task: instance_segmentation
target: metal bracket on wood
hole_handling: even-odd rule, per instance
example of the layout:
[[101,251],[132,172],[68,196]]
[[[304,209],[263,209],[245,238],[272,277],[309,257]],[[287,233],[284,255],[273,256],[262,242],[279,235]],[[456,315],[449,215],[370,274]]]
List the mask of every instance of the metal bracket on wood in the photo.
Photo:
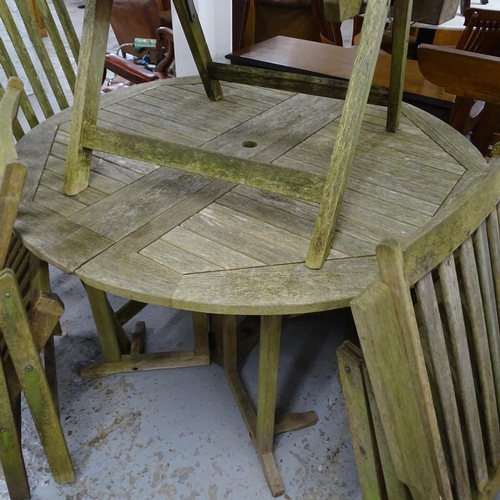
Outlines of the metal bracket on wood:
[[193,0],[186,0],[186,3],[190,14],[191,20],[191,21],[195,21],[197,17],[197,13]]

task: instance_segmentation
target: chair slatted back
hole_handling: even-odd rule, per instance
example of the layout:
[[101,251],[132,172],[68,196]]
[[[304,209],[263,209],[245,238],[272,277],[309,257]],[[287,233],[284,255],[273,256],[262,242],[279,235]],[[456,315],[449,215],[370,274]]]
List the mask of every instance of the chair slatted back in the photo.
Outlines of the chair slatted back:
[[[29,499],[29,486],[21,446],[18,404],[21,390],[24,394],[55,480],[59,482],[74,480],[74,472],[69,453],[59,420],[53,339],[53,334],[63,310],[62,303],[50,290],[47,264],[40,262],[22,243],[13,230],[27,169],[18,158],[14,142],[12,124],[16,115],[23,88],[22,81],[15,77],[10,77],[0,104],[0,419],[2,423],[2,438],[0,442],[0,459],[11,498]],[[43,349],[45,353],[45,367],[41,362],[39,354]]]
[[500,480],[500,315],[500,230],[499,226],[500,194],[500,158],[495,157],[486,175],[448,206],[407,242],[384,242],[376,248],[382,282],[373,284],[352,302],[352,308],[370,378],[398,478],[408,486],[414,498],[459,499],[492,498]]
[[465,28],[457,44],[456,48],[462,50],[495,56],[500,56],[500,12],[482,9],[476,9],[472,8],[466,10],[465,17]]
[[320,34],[321,37],[338,46],[343,46],[343,42],[341,30],[341,22],[331,22],[326,20],[325,15],[324,0],[311,0],[311,5]]
[[[35,99],[30,100],[27,96],[22,96],[20,106],[24,114],[22,130],[18,125],[15,130],[17,140],[28,130],[38,124],[40,120],[50,117],[56,112],[67,108],[72,102],[76,79],[75,70],[80,48],[79,41],[63,0],[52,0],[50,5],[44,0],[36,0],[36,4],[53,47],[53,51],[48,50],[25,0],[16,0],[14,4],[7,4],[7,0],[0,0],[0,18],[2,22],[0,33],[4,39],[0,38],[0,63],[6,79],[12,76],[25,76]],[[60,77],[59,67],[65,77]]]

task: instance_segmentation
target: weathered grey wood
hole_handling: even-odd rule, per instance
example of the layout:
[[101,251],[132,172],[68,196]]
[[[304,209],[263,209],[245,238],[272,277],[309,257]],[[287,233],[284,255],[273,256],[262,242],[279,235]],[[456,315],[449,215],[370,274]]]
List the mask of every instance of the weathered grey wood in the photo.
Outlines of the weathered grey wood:
[[128,301],[115,312],[118,321],[122,326],[129,321],[143,309],[148,305],[142,302],[134,301]]
[[376,58],[382,37],[383,29],[387,18],[388,6],[385,0],[371,1],[367,7],[364,22],[363,35],[360,41],[347,94],[336,143],[334,148],[316,223],[312,238],[306,265],[313,269],[320,269],[324,263],[331,248],[332,240],[349,174],[354,160],[354,156],[362,121],[363,111],[366,105],[376,62]]
[[52,4],[55,9],[69,45],[74,58],[77,63],[79,58],[80,43],[72,22],[67,10],[66,5],[63,0],[52,0]]
[[[67,108],[69,104],[62,88],[59,78],[38,30],[34,19],[28,8],[27,2],[17,0],[16,5],[22,18],[33,47],[39,59],[55,98],[61,110]],[[62,50],[60,57],[66,54],[64,47],[51,17],[46,16],[48,10],[48,6],[40,5],[42,16],[45,16],[50,30],[52,42],[57,53]],[[71,65],[68,59],[66,67]],[[27,67],[25,62],[22,67]],[[74,71],[73,73],[73,84],[74,82]],[[67,72],[66,76],[71,73]]]
[[[3,432],[0,433],[0,459],[10,497],[21,500],[28,500],[31,498],[30,491],[21,445],[16,416],[10,404],[0,404],[0,416],[2,423]],[[9,390],[6,379],[3,364],[0,363],[0,397],[2,401],[9,402]]]
[[[5,73],[9,78],[14,77],[18,78],[18,74],[2,39],[0,37],[0,61]],[[32,105],[26,94],[23,92],[20,99],[20,108],[22,109],[29,126],[32,128],[36,126],[39,122]],[[18,140],[24,136],[24,131],[19,123],[16,135],[16,139]]]
[[389,500],[411,500],[411,495],[409,490],[404,483],[400,481],[397,477],[393,462],[390,453],[381,418],[367,371],[366,364],[363,363],[362,367],[363,377],[363,381],[366,388],[366,393],[370,411],[373,426],[377,443],[378,454],[380,459],[387,498]]
[[394,13],[394,18],[392,26],[392,47],[391,70],[389,90],[389,96],[387,116],[387,130],[390,132],[396,132],[398,128],[402,103],[408,45],[413,0],[397,0],[395,4]]
[[[389,288],[406,353],[406,369],[411,377],[419,404],[420,417],[423,424],[433,470],[433,476],[436,480],[440,494],[445,498],[451,498],[450,482],[447,472],[443,448],[439,433],[438,424],[432,400],[431,389],[426,367],[418,329],[409,288],[410,284],[403,252],[399,244],[389,240],[378,246],[376,251],[382,280]],[[384,426],[387,433],[391,431]]]
[[461,247],[462,251],[468,250],[469,259],[465,265],[461,266],[464,279],[469,272],[474,274],[474,286],[466,286],[466,292],[469,306],[473,303],[477,304],[476,309],[472,315],[471,321],[473,334],[477,335],[474,342],[478,363],[478,369],[481,382],[482,403],[481,407],[486,420],[486,428],[488,435],[489,462],[494,468],[498,467],[500,458],[500,432],[497,399],[500,394],[498,387],[495,391],[495,380],[493,373],[498,372],[500,360],[498,358],[500,354],[500,331],[498,313],[496,305],[492,266],[487,237],[486,222],[483,222],[474,235],[474,245],[477,259],[473,259],[472,241],[466,240]]
[[[46,0],[36,0],[36,5],[42,17],[44,26],[49,35],[57,57],[69,85],[71,92],[74,92],[76,77],[75,69],[66,51],[65,46],[48,5]],[[59,97],[58,98],[59,92],[54,89],[54,94],[58,99],[61,109],[64,109],[69,106],[65,98]],[[74,39],[68,39],[73,44],[69,46],[74,49]],[[68,17],[69,24],[65,25],[73,27]],[[23,3],[18,0],[17,4],[18,6]],[[60,13],[64,15],[64,10],[59,10]],[[63,92],[61,87],[60,92]],[[56,74],[53,75],[57,78]],[[74,32],[74,27],[72,31]]]
[[123,355],[119,361],[115,362],[99,362],[85,367],[80,371],[80,375],[84,378],[95,378],[107,376],[119,373],[127,373],[131,372],[178,368],[183,367],[205,366],[210,364],[210,360],[208,356],[200,356],[195,354],[194,350],[184,350],[182,351],[173,351],[157,353],[144,353],[136,355]]
[[366,389],[363,376],[361,350],[357,354],[354,346],[349,342],[345,342],[336,350],[343,395],[347,409],[350,431],[362,495],[363,497],[378,500],[384,498],[385,493],[378,453],[378,449],[374,434],[369,404],[366,394]]
[[257,451],[263,467],[265,476],[273,496],[281,496],[284,492],[284,488],[273,456],[272,449],[274,433],[277,374],[278,370],[279,352],[281,329],[281,316],[261,316],[261,331],[259,353],[259,365],[256,434]]
[[460,398],[465,416],[465,421],[476,483],[480,491],[487,483],[488,479],[486,457],[481,429],[477,402],[466,334],[458,287],[458,280],[452,256],[447,257],[439,267],[439,272],[450,335],[451,346],[453,354],[453,363],[457,371]]
[[444,122],[436,121],[430,121],[425,119],[426,113],[416,108],[403,104],[402,109],[403,114],[434,138],[438,144],[461,164],[466,168],[476,168],[483,169],[485,160],[479,151],[475,148],[464,148],[460,147],[461,138],[461,134],[455,130],[447,126]]
[[70,137],[65,175],[64,194],[74,195],[83,190],[88,185],[90,172],[90,164],[92,151],[83,146],[84,124],[96,124],[99,99],[99,91],[101,83],[101,72],[104,65],[104,59],[109,28],[112,0],[89,0],[86,4],[78,71],[73,108]]
[[[180,0],[173,0],[174,5],[192,54],[199,73],[203,83],[208,97],[212,100],[218,100],[222,98],[222,90],[219,81],[211,77],[208,71],[208,66],[212,60],[203,32],[198,16],[195,10],[191,12],[187,2]],[[192,8],[195,9],[194,4],[191,3]]]
[[[497,209],[495,208],[491,213],[487,220],[487,232],[490,252],[492,271],[492,278],[494,283],[495,291],[496,307],[498,312],[500,305],[500,233]],[[500,396],[499,392],[500,384],[500,363],[496,356],[492,356],[492,364],[497,398],[497,402],[500,401]],[[492,339],[491,348],[489,349],[496,350],[498,341]]]
[[[75,475],[68,449],[53,402],[50,388],[45,377],[44,369],[38,355],[38,351],[33,341],[24,306],[18,290],[15,275],[9,270],[3,270],[0,275],[0,284],[4,293],[0,295],[1,301],[0,326],[6,342],[36,427],[46,454],[53,475],[57,482],[70,482],[74,480]],[[32,368],[26,370],[27,365]]]
[[1,181],[8,161],[13,161],[17,159],[17,153],[12,135],[12,121],[17,117],[18,106],[21,94],[23,90],[23,85],[21,80],[15,77],[10,77],[7,88],[0,102],[0,181]]
[[[243,66],[230,66],[220,63],[211,63],[208,68],[210,75],[214,78],[235,83],[244,83],[249,85],[266,87],[274,89],[340,99],[344,99],[347,93],[348,83],[342,80],[334,80],[329,78],[306,75],[298,75],[294,73],[289,73],[265,69]],[[388,90],[381,87],[373,87],[369,90],[368,103],[386,105],[387,104],[388,94]]]
[[398,479],[405,483],[411,489],[413,499],[439,498],[442,493],[436,480],[432,464],[432,445],[427,439],[427,433],[421,417],[421,400],[411,373],[407,370],[408,362],[403,341],[399,333],[400,327],[389,288],[384,284],[379,282],[372,285],[352,302],[351,306],[373,389],[381,416]]
[[[24,132],[19,121],[16,116],[13,121],[12,124],[13,134],[16,141],[20,140],[23,136]],[[5,91],[4,87],[0,84],[0,99],[4,96],[5,92]]]
[[458,499],[470,499],[471,495],[464,444],[462,439],[461,424],[454,388],[450,363],[448,356],[446,341],[441,322],[438,303],[431,274],[426,274],[417,284],[416,289],[418,302],[422,312],[423,325],[425,334],[425,344],[429,346],[428,350],[434,374],[434,379],[438,389],[439,399],[435,404],[440,404],[448,438],[455,489]]
[[[27,49],[10,10],[5,0],[0,0],[0,15],[18,56],[22,66],[31,85],[39,103],[42,111],[45,117],[53,116],[54,112],[46,93],[37,74],[37,72],[30,57]],[[11,73],[6,76],[13,76]],[[39,31],[35,28],[37,33]]]
[[324,181],[322,177],[275,168],[271,172],[266,165],[187,147],[165,141],[159,141],[143,137],[139,143],[132,134],[109,130],[105,130],[95,127],[88,127],[84,143],[91,149],[96,149],[110,153],[126,155],[130,157],[137,157],[158,164],[181,169],[194,173],[208,175],[228,181],[241,183],[304,199],[315,200],[319,198]]
[[85,286],[91,307],[102,348],[105,361],[109,363],[115,363],[120,361],[122,354],[116,334],[112,314],[104,291],[95,289],[87,284]]
[[[478,182],[461,197],[461,202],[468,205],[468,211],[458,211],[452,207],[446,207],[429,223],[416,232],[405,244],[404,252],[405,266],[409,284],[413,285],[418,278],[432,269],[461,244],[470,233],[471,228],[477,228],[490,212],[496,201],[500,186],[500,170],[496,167],[489,169],[483,181]],[[495,159],[493,165],[497,165],[499,160]]]
[[130,355],[135,356],[143,353],[145,344],[145,337],[146,331],[145,322],[139,321],[136,325],[135,329],[132,335],[130,349]]

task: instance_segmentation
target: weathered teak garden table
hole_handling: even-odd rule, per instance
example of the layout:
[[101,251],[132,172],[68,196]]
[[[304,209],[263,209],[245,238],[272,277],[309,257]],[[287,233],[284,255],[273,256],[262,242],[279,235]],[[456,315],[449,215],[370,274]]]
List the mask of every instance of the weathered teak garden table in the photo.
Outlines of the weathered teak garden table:
[[[166,162],[161,148],[151,147],[151,164],[108,153],[94,152],[89,187],[72,198],[62,194],[70,115],[65,111],[32,130],[18,145],[19,156],[30,166],[16,229],[27,246],[42,259],[81,278],[91,288],[150,303],[195,311],[225,315],[226,372],[274,495],[284,491],[272,456],[273,433],[299,428],[315,421],[311,413],[274,421],[281,314],[321,311],[348,306],[351,299],[378,275],[374,252],[376,244],[385,237],[409,236],[487,167],[484,159],[466,139],[440,121],[415,108],[404,105],[398,134],[385,132],[386,107],[368,106],[364,115],[361,134],[331,250],[321,270],[310,269],[304,266],[319,204],[163,166]],[[107,129],[140,134],[154,146],[157,139],[166,137],[179,146],[179,158],[184,144],[225,157],[271,163],[288,168],[291,176],[306,173],[324,174],[327,170],[344,101],[230,83],[223,85],[224,101],[209,102],[197,77],[141,85],[103,97],[100,104],[98,125]],[[257,413],[253,409],[237,375],[233,328],[237,314],[262,315]],[[145,355],[128,355],[122,368],[118,357],[115,371],[142,369]],[[91,374],[111,373],[110,362],[92,368]],[[105,344],[105,359],[114,358]],[[108,147],[114,149],[111,132]]]
[[[272,453],[274,433],[302,428],[317,421],[312,412],[275,418],[276,387],[282,314],[320,311],[348,306],[351,299],[377,276],[374,249],[381,238],[408,236],[466,187],[487,166],[483,158],[462,136],[426,114],[401,103],[412,0],[396,0],[390,89],[370,88],[390,0],[369,0],[349,87],[344,81],[235,67],[212,62],[192,0],[173,0],[200,74],[202,84],[187,80],[148,84],[99,100],[100,77],[113,0],[87,0],[72,121],[64,113],[33,131],[20,145],[20,156],[32,166],[17,229],[28,247],[45,260],[80,277],[86,285],[103,346],[104,362],[85,371],[86,375],[207,363],[209,350],[197,320],[195,324],[195,348],[192,352],[140,354],[140,342],[129,343],[118,321],[111,313],[104,292],[112,292],[136,300],[195,311],[222,315],[224,369],[255,446],[271,491],[275,496],[285,492]],[[252,406],[237,373],[236,316],[240,314],[261,316],[257,412]],[[325,0],[326,11],[337,21],[358,13],[362,0]],[[245,82],[281,90],[246,87]],[[388,107],[366,107],[366,101]]]

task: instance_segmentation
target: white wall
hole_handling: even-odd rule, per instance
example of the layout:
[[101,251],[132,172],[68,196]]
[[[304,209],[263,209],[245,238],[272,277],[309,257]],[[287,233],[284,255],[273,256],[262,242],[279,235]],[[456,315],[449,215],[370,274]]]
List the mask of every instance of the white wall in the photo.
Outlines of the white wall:
[[[194,1],[200,20],[213,60],[224,61],[224,56],[232,51],[232,0],[194,0]],[[176,77],[184,76],[197,75],[198,73],[178,18],[174,10],[173,15],[173,23],[175,46]]]

